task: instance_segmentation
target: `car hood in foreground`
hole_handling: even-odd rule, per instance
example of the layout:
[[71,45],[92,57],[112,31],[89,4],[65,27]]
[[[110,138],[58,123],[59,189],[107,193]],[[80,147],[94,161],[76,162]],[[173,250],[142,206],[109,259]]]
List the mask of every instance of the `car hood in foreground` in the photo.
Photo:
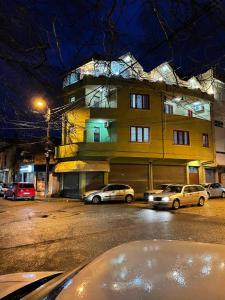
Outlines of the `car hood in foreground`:
[[201,300],[224,299],[225,291],[225,246],[221,245],[179,241],[152,240],[154,241],[140,241],[127,243],[114,248],[106,252],[85,267],[75,276],[64,285],[64,288],[56,298],[58,300],[71,300],[75,299],[90,300],[96,299],[100,300],[151,299],[185,300],[196,299]]
[[0,299],[1,299],[6,296],[10,295],[10,294],[39,280],[44,279],[48,277],[54,277],[54,275],[58,275],[62,273],[63,272],[31,272],[29,273],[19,273],[3,275],[0,276]]

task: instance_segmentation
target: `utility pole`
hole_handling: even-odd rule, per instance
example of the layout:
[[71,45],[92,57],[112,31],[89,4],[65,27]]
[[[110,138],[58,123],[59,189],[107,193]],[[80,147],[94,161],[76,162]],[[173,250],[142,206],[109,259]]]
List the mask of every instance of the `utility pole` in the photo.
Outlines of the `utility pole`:
[[50,125],[51,111],[49,107],[48,106],[46,115],[47,129],[47,133],[46,150],[45,154],[46,158],[46,166],[45,183],[45,198],[49,197],[48,196],[49,188],[49,171],[50,153],[50,146],[49,148],[50,140]]

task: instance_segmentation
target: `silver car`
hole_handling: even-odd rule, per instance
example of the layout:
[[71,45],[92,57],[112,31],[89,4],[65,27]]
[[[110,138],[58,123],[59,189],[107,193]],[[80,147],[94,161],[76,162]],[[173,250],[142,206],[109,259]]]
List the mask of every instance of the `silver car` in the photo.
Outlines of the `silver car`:
[[199,185],[180,185],[176,184],[178,185],[171,185],[169,186],[161,193],[149,196],[149,203],[151,207],[165,207],[170,208],[177,209],[181,206],[185,205],[189,205],[196,204],[200,206],[203,206],[208,197],[207,193],[203,186]]
[[173,185],[171,184],[162,184],[158,186],[157,187],[156,189],[146,190],[144,193],[144,200],[148,200],[150,195],[157,194],[163,192],[164,189],[165,191],[165,187],[166,189],[169,185]]
[[210,184],[205,184],[204,186],[208,194],[208,198],[218,197],[225,198],[225,188],[219,183],[212,183]]
[[109,184],[104,186],[98,190],[90,191],[86,192],[83,196],[83,200],[86,202],[97,204],[98,203],[113,200],[119,200],[127,202],[132,202],[134,197],[134,190],[129,186],[125,184]]

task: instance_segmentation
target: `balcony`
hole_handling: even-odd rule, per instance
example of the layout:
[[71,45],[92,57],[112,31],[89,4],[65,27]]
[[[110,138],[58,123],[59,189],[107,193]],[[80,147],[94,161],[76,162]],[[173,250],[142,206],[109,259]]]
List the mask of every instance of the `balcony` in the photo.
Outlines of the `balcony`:
[[78,144],[70,144],[66,145],[62,145],[55,148],[55,158],[60,159],[64,158],[75,157],[77,155],[78,149]]

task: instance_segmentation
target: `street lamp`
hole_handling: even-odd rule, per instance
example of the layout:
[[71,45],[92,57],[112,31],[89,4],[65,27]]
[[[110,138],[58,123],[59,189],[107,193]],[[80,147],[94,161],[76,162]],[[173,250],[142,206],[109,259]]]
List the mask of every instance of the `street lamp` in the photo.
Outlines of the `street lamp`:
[[46,149],[45,155],[46,159],[45,186],[45,198],[47,198],[49,189],[49,170],[50,154],[50,150],[49,146],[50,142],[50,124],[51,114],[51,110],[48,106],[48,105],[47,101],[43,98],[41,97],[34,98],[33,105],[35,109],[36,110],[40,112],[45,112],[45,117],[47,124],[47,129],[46,136],[47,134]]

